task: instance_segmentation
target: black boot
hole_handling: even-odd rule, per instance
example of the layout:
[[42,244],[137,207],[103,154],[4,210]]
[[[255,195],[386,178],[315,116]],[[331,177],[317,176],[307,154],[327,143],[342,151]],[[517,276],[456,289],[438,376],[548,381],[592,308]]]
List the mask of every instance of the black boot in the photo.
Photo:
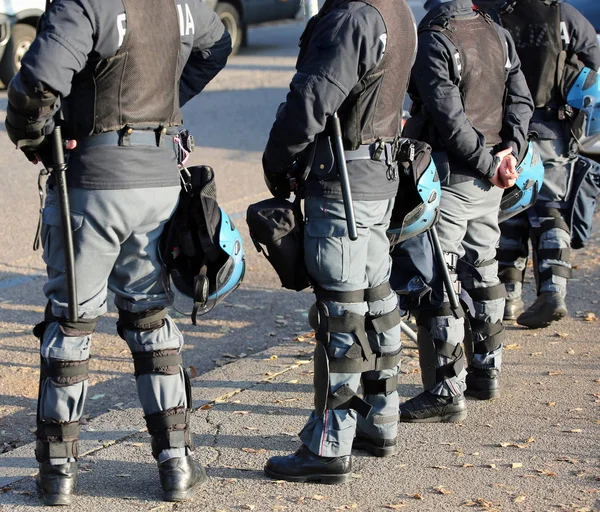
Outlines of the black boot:
[[544,292],[539,295],[534,303],[524,312],[517,318],[517,324],[534,329],[546,327],[559,320],[565,317],[568,313],[566,304],[562,296],[556,292]]
[[499,396],[499,373],[497,369],[487,369],[469,368],[466,378],[466,388],[465,395],[471,396],[481,400],[488,400]]
[[373,437],[363,433],[357,433],[353,443],[353,449],[364,450],[377,457],[387,457],[395,454],[397,450],[397,438],[391,439],[379,438]]
[[518,297],[514,299],[506,299],[504,311],[503,320],[508,321],[515,321],[519,315],[523,312],[524,308],[524,303],[521,297]]
[[295,453],[287,456],[278,456],[270,458],[264,468],[264,472],[269,478],[294,482],[318,482],[326,484],[338,484],[347,482],[350,478],[352,469],[352,459],[350,455],[338,457],[322,457],[313,453],[303,444]]
[[172,458],[158,464],[160,480],[163,491],[163,498],[165,501],[174,502],[182,501],[193,497],[196,487],[206,481],[207,477],[204,469],[193,460],[191,456],[180,457]]
[[454,397],[446,397],[435,395],[428,391],[425,391],[415,397],[400,405],[400,422],[422,423],[439,422],[459,422],[465,420],[467,413],[465,400],[463,395],[459,395]]
[[76,485],[77,479],[77,463],[73,462],[57,465],[53,465],[48,462],[41,462],[39,465],[39,472],[36,478],[36,485],[38,490],[38,494],[45,505],[51,506],[70,505],[72,500],[72,495]]

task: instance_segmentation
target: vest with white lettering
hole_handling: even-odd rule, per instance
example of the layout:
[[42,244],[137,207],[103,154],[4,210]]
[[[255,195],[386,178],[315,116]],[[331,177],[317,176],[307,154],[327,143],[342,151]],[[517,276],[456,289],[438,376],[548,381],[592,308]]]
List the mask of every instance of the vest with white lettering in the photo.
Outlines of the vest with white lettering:
[[510,33],[514,40],[517,52],[522,63],[521,67],[532,95],[536,108],[542,108],[548,106],[558,106],[564,104],[561,91],[562,74],[565,55],[563,48],[561,35],[560,6],[558,2],[547,0],[518,0],[505,9],[500,15],[502,24]]
[[66,133],[69,137],[79,137],[127,128],[150,129],[182,125],[182,116],[179,106],[178,82],[181,71],[181,51],[180,28],[175,2],[160,0],[123,0],[126,14],[126,30],[121,46],[113,57],[89,62],[84,70],[74,78],[72,93],[65,99]]
[[[346,149],[355,150],[362,144],[370,144],[376,141],[392,141],[401,135],[403,104],[408,82],[416,51],[416,30],[413,16],[405,0],[361,0],[377,10],[383,19],[386,29],[386,42],[385,53],[376,67],[368,72],[352,90],[338,111],[342,127],[344,145]],[[301,62],[313,31],[318,29],[318,20],[328,12],[350,0],[328,0],[309,24],[301,40],[298,62]]]
[[[478,10],[475,16],[443,18],[439,17],[432,21],[430,26],[420,29],[421,32],[429,30],[442,33],[456,47],[458,54],[452,56],[457,62],[460,72],[459,88],[465,113],[472,126],[485,136],[486,146],[494,146],[502,141],[501,132],[504,114],[504,102],[506,87],[506,68],[507,56],[506,47],[489,17]],[[434,126],[429,126],[427,141],[434,149],[440,148],[441,142]]]

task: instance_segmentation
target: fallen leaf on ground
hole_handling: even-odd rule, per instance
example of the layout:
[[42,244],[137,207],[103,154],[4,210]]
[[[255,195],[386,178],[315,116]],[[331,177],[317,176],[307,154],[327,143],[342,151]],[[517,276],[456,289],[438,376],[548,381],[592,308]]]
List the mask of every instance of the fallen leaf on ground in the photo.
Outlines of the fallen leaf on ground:
[[358,504],[357,503],[353,503],[349,505],[342,505],[338,507],[335,507],[334,510],[347,510],[356,509],[358,508]]
[[557,473],[551,471],[546,469],[536,469],[535,471],[538,473],[543,475],[552,477],[557,476]]
[[256,509],[256,505],[251,505],[247,504],[242,506],[243,509],[250,510],[252,511]]
[[257,427],[255,427],[245,426],[244,429],[252,431],[256,431],[261,430]]
[[93,400],[97,400],[102,398],[106,395],[104,394],[97,394],[93,395],[90,399]]
[[472,507],[491,508],[493,507],[493,503],[486,500],[482,498],[479,498],[475,500],[470,500],[462,504],[465,506]]
[[563,430],[563,432],[572,433],[581,433],[582,431],[582,429],[571,429],[569,430]]
[[496,464],[489,464],[488,467],[492,469],[497,469],[497,468]]
[[527,496],[523,495],[519,495],[515,497],[513,501],[515,503],[520,503],[526,500],[527,498]]
[[328,498],[326,496],[320,495],[315,495],[311,496],[311,499],[317,501],[327,500]]
[[450,494],[453,492],[449,490],[448,490],[442,486],[438,486],[434,488],[438,493],[444,495]]
[[515,469],[518,468],[522,468],[524,464],[516,462],[518,463],[511,463],[511,468]]
[[233,411],[233,413],[231,414],[238,415],[248,415],[249,413],[249,411]]
[[201,405],[200,410],[207,410],[212,408],[212,404],[206,404],[202,406]]
[[548,371],[547,375],[550,376],[557,376],[562,375],[565,373],[559,370],[557,371]]
[[555,337],[564,338],[562,339],[568,338],[569,334],[570,333],[565,333],[555,332],[554,335]]
[[421,494],[417,493],[413,495],[408,495],[411,497],[418,500],[424,500],[424,498]]
[[404,502],[400,502],[395,504],[390,504],[384,505],[384,509],[385,508],[393,510],[398,510],[400,509],[408,506],[408,504]]
[[433,469],[450,469],[446,466],[432,466]]
[[259,449],[247,448],[241,448],[242,451],[249,453],[257,454],[266,453],[266,450],[263,448]]
[[474,465],[469,463],[466,463],[461,466],[464,468],[470,468],[475,467]]
[[270,357],[265,360],[277,360],[278,358],[278,356],[276,355],[271,355]]
[[198,377],[197,376],[198,374],[197,369],[195,366],[191,365],[188,368],[189,377],[192,378]]
[[530,354],[532,356],[540,356],[544,353],[540,352],[535,352]]
[[556,402],[547,402],[546,404],[547,406],[552,407],[556,406]]
[[294,379],[287,382],[290,384],[298,384],[299,382],[299,380],[298,379]]
[[503,347],[506,350],[515,350],[522,349],[522,346],[518,344],[514,343],[513,344],[509,344]]

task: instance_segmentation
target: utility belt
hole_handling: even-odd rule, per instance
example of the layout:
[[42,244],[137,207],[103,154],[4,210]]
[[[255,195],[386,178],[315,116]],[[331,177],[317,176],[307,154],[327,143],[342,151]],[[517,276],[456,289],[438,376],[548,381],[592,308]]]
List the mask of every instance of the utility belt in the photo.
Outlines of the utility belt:
[[171,133],[166,127],[160,127],[153,130],[149,129],[147,130],[135,129],[130,127],[126,127],[120,130],[111,131],[85,137],[77,141],[79,148],[84,149],[92,148],[102,146],[119,146],[123,147],[138,146],[150,146],[163,147],[167,141],[173,144],[173,136],[177,134],[176,129]]
[[542,121],[550,122],[553,121],[563,121],[575,118],[575,112],[573,108],[569,105],[563,105],[559,106],[548,106],[536,109],[537,111],[541,112],[541,117]]
[[393,142],[389,142],[377,141],[373,143],[361,145],[357,150],[345,150],[346,161],[363,160],[383,161],[388,165],[392,165],[394,162],[398,152],[399,142],[399,138]]

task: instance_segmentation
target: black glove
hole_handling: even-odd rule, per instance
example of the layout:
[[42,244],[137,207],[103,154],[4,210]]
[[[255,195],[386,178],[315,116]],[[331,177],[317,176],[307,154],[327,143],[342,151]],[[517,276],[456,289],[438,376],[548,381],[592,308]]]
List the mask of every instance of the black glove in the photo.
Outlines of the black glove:
[[42,146],[46,146],[45,139],[54,129],[54,122],[52,118],[48,120],[44,119],[36,121],[24,114],[16,111],[10,104],[8,104],[5,124],[7,133],[11,141],[32,161],[36,159],[36,154],[43,149]]
[[264,179],[268,188],[274,197],[285,199],[289,198],[291,193],[291,183],[287,172],[270,173],[266,171],[264,173]]

